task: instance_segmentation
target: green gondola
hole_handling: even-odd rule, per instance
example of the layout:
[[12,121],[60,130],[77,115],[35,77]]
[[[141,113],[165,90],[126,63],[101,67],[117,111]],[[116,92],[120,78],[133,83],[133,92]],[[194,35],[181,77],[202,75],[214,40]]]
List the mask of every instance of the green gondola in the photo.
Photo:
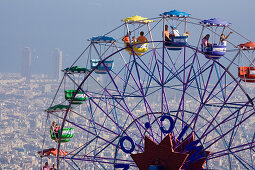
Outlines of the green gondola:
[[[88,96],[87,98],[86,95],[81,91],[79,91],[75,96],[73,100],[72,104],[82,104],[84,100],[85,101],[88,100]],[[67,101],[71,101],[73,97],[74,93],[75,95],[76,90],[65,90],[65,98]]]
[[90,72],[90,69],[85,68],[78,66],[73,66],[75,67],[70,67],[69,69],[69,67],[63,70],[62,71],[66,73],[72,74],[73,73],[86,73]]
[[[63,128],[62,134],[61,137],[61,142],[69,142],[72,137],[73,137],[74,133],[74,128]],[[58,135],[51,130],[50,131],[51,139],[56,141],[57,143],[58,141]],[[58,134],[60,134],[60,130],[62,129],[59,129],[58,132]]]

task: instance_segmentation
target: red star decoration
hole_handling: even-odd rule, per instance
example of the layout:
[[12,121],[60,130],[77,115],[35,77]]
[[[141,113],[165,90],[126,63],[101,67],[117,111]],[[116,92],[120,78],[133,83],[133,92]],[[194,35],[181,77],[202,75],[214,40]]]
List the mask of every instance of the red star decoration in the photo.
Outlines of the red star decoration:
[[185,169],[192,170],[204,169],[203,167],[206,162],[206,161],[207,156],[212,152],[208,151],[204,151],[206,156],[199,159],[193,162],[190,162],[189,157],[196,151],[187,151],[184,147],[195,141],[195,136],[193,132],[191,134],[187,136],[184,140],[180,141],[171,133],[166,136],[159,144],[157,144],[152,140],[146,136],[145,137],[145,145],[144,152],[142,153],[135,154],[131,154],[132,159],[133,159],[140,170],[148,170],[150,165],[161,165],[164,169],[171,170]]
[[156,143],[146,136],[145,137],[145,145],[144,152],[142,153],[135,154],[131,154],[132,159],[133,159],[140,170],[148,170],[150,165],[160,165],[165,169],[170,170],[180,170],[183,165],[189,154],[183,153],[174,152],[173,148],[172,139],[172,135],[169,134],[162,140],[160,144],[156,144]]

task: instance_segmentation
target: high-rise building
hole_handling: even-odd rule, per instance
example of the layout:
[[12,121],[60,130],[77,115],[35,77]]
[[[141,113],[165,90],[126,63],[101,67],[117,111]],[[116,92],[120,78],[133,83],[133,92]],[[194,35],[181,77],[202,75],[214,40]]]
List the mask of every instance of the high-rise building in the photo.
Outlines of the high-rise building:
[[21,75],[21,76],[26,77],[27,82],[29,79],[30,81],[31,75],[31,58],[32,56],[30,47],[25,47],[23,50],[22,62]]
[[62,71],[61,73],[62,67],[62,51],[58,48],[57,47],[54,51],[52,60],[53,62],[52,61],[53,65],[53,77],[58,80],[60,80],[62,76]]

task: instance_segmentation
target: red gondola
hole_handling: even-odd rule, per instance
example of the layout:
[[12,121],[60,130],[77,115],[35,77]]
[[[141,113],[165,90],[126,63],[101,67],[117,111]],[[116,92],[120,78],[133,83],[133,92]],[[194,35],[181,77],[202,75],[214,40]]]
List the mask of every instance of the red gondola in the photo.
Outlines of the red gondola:
[[[255,82],[255,67],[251,67],[251,63],[250,66],[239,66],[238,69],[238,75],[241,79],[242,81],[247,82]],[[255,43],[251,41],[250,42],[246,42],[248,43],[237,45],[243,50],[255,50]]]
[[238,76],[245,82],[255,82],[255,67],[238,67]]

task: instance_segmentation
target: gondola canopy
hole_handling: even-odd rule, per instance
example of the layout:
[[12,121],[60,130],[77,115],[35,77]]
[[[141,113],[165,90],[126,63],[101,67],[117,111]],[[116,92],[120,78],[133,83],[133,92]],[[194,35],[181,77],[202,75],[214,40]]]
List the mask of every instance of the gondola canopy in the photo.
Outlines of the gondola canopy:
[[124,21],[130,24],[133,23],[149,23],[154,21],[152,20],[148,20],[148,18],[140,17],[142,16],[134,15],[136,16],[128,17],[122,20],[123,21]]
[[243,49],[246,50],[254,50],[255,48],[255,42],[249,41],[251,42],[248,42],[243,44],[239,44],[238,46]]
[[117,41],[114,39],[114,38],[106,36],[96,36],[98,37],[93,37],[89,40],[92,42],[97,43],[112,43]]
[[179,18],[184,17],[182,18],[186,17],[190,17],[192,15],[185,12],[182,12],[177,10],[173,10],[171,11],[165,12],[161,14],[160,15],[160,16],[173,17],[181,17]]
[[217,26],[224,27],[229,26],[232,24],[228,22],[217,18],[213,18],[213,19],[204,20],[199,23],[202,24],[209,26]]

